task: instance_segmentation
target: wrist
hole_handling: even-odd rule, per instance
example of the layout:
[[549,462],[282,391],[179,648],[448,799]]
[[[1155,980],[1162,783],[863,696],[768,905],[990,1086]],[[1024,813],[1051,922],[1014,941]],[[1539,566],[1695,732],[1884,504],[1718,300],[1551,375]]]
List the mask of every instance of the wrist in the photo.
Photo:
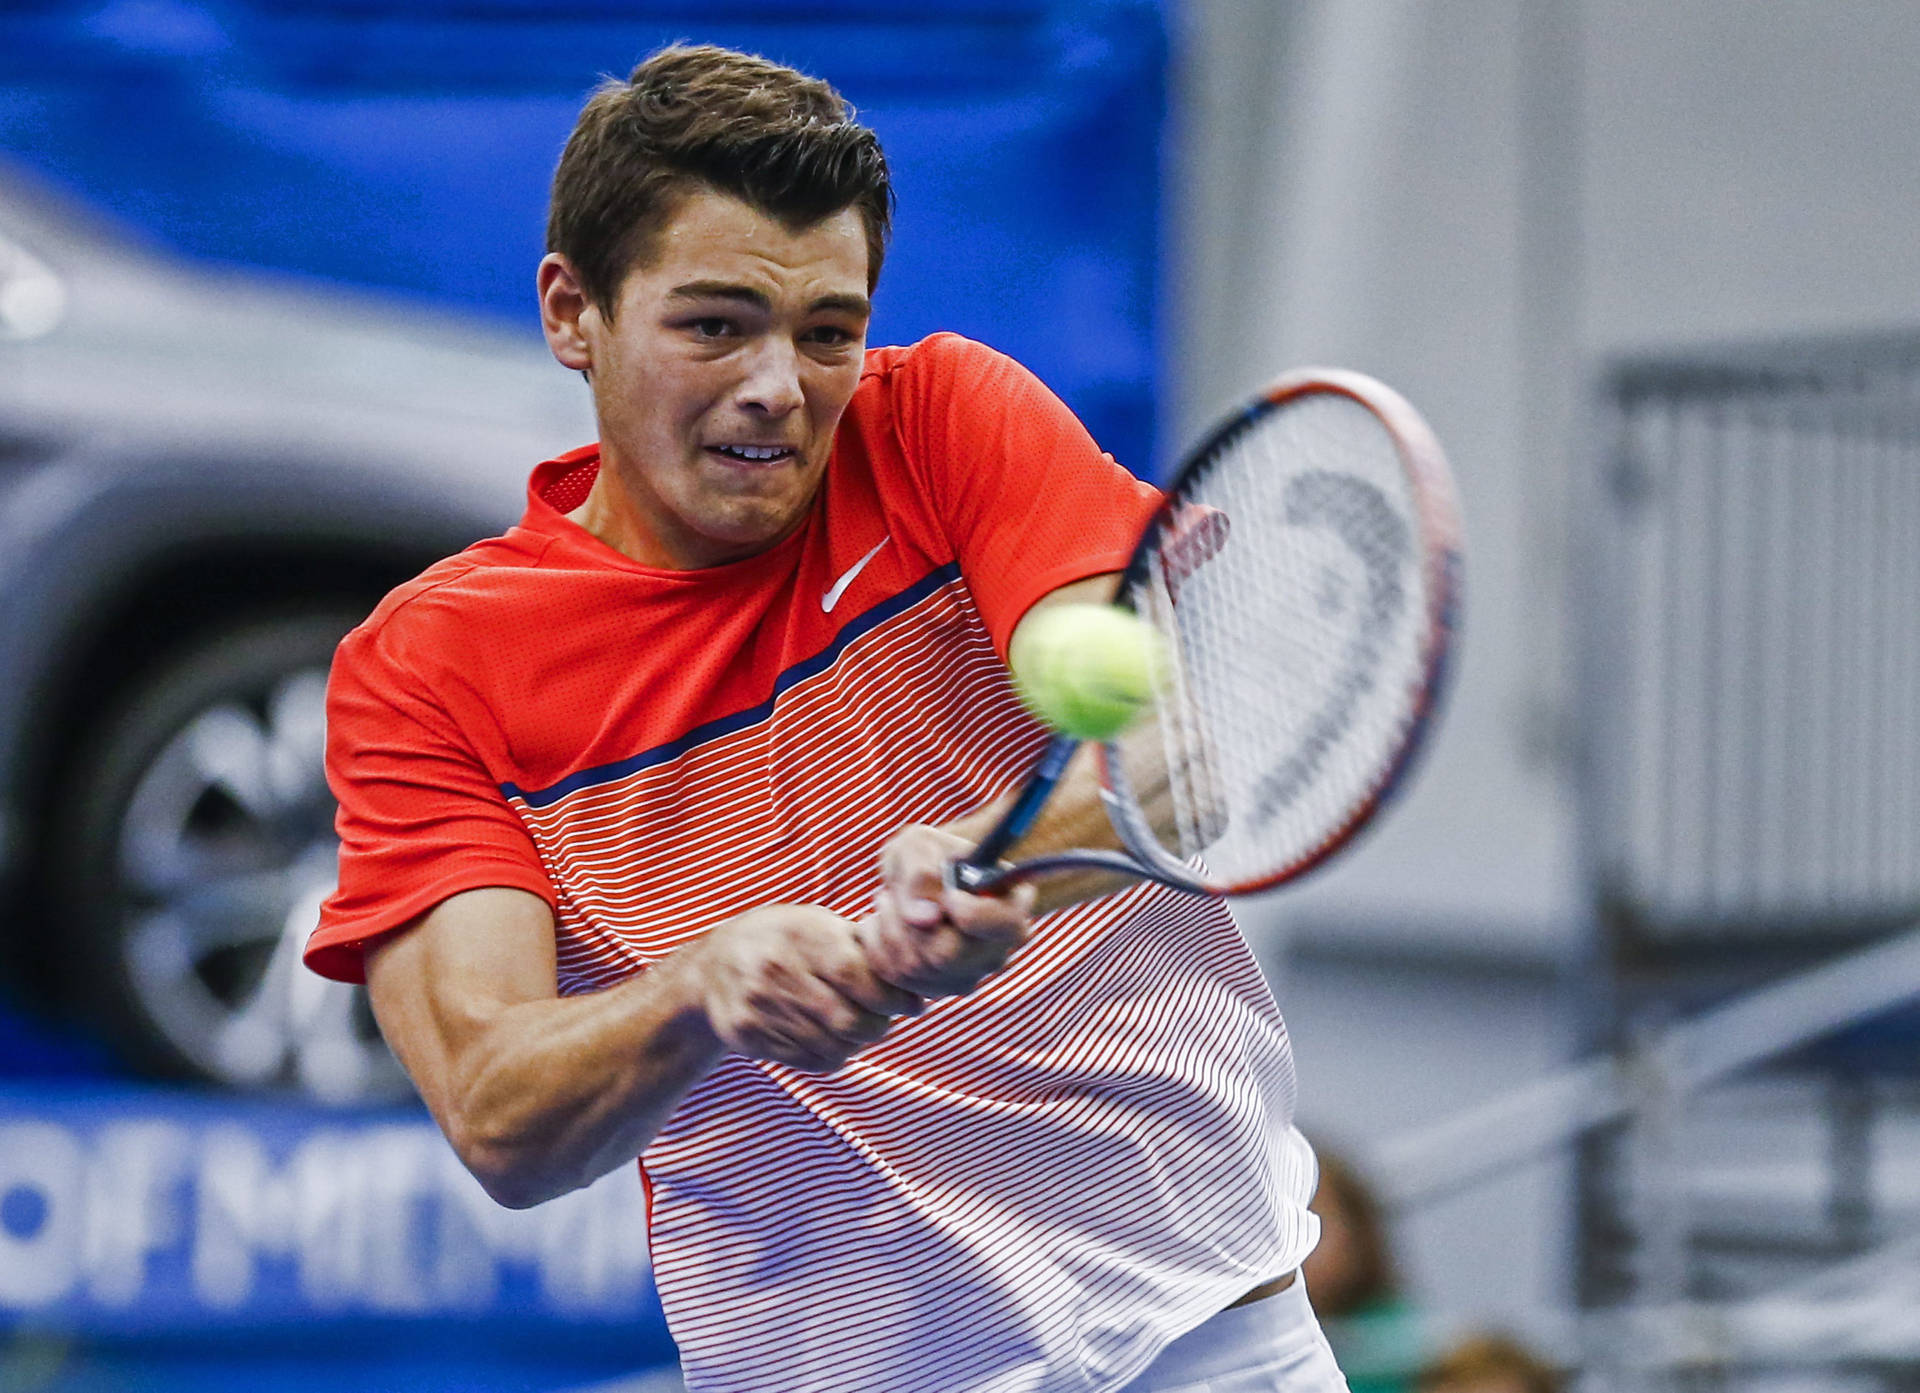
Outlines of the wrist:
[[713,1007],[714,955],[710,934],[679,948],[662,959],[645,975],[653,977],[662,1035],[670,1036],[692,1054],[708,1054],[717,1059],[727,1048],[716,1026]]

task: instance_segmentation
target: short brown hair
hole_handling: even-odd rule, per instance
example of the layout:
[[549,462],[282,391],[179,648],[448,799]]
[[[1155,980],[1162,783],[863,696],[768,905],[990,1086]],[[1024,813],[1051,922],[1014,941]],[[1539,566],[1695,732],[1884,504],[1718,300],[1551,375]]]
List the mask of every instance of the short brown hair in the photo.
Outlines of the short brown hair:
[[1344,1290],[1321,1292],[1314,1302],[1315,1313],[1323,1318],[1347,1316],[1396,1295],[1398,1285],[1382,1208],[1371,1187],[1355,1167],[1330,1150],[1317,1148],[1319,1183],[1310,1209],[1324,1216],[1330,1204],[1344,1212],[1350,1279]]
[[869,292],[877,282],[888,239],[894,202],[887,165],[875,133],[854,121],[854,110],[831,85],[760,57],[713,46],[672,46],[651,55],[623,81],[608,77],[585,104],[563,153],[554,177],[547,233],[547,250],[567,256],[590,299],[610,317],[627,272],[656,254],[658,237],[687,193],[702,188],[735,197],[796,231],[850,207],[859,211],[867,237]]
[[1495,1334],[1470,1337],[1438,1357],[1420,1372],[1417,1387],[1424,1393],[1441,1393],[1509,1384],[1533,1393],[1560,1393],[1561,1381],[1558,1369],[1509,1336]]

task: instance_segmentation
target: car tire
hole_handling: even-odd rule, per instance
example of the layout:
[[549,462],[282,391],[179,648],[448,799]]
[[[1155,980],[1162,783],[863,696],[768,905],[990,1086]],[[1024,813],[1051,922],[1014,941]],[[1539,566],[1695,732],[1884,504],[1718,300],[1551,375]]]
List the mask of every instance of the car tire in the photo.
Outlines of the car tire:
[[49,900],[68,945],[77,1000],[138,1070],[245,1089],[290,1088],[331,1102],[384,1100],[406,1095],[406,1078],[380,1038],[363,990],[321,980],[301,966],[300,951],[336,874],[335,806],[323,774],[325,680],[333,649],[359,616],[329,608],[255,617],[203,632],[136,677],[113,700],[59,783],[64,795],[54,813]]

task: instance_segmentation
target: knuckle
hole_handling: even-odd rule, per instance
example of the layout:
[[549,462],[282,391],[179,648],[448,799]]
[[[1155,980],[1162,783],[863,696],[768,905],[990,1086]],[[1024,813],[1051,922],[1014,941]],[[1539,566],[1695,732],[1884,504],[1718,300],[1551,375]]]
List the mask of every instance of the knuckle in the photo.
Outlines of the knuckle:
[[762,1032],[751,1030],[741,1031],[735,1046],[736,1052],[751,1057],[781,1061],[788,1051],[784,1042]]
[[830,1073],[844,1066],[867,1042],[863,1041],[844,1041],[836,1039],[817,1048],[814,1052],[811,1072]]

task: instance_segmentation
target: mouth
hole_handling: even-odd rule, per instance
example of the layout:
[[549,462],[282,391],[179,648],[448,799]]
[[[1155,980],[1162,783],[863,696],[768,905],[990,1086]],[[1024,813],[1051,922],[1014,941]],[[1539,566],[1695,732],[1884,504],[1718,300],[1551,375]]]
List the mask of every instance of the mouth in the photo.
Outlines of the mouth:
[[796,459],[800,452],[793,447],[780,445],[717,444],[704,447],[707,452],[716,455],[732,464],[754,467],[771,467]]

